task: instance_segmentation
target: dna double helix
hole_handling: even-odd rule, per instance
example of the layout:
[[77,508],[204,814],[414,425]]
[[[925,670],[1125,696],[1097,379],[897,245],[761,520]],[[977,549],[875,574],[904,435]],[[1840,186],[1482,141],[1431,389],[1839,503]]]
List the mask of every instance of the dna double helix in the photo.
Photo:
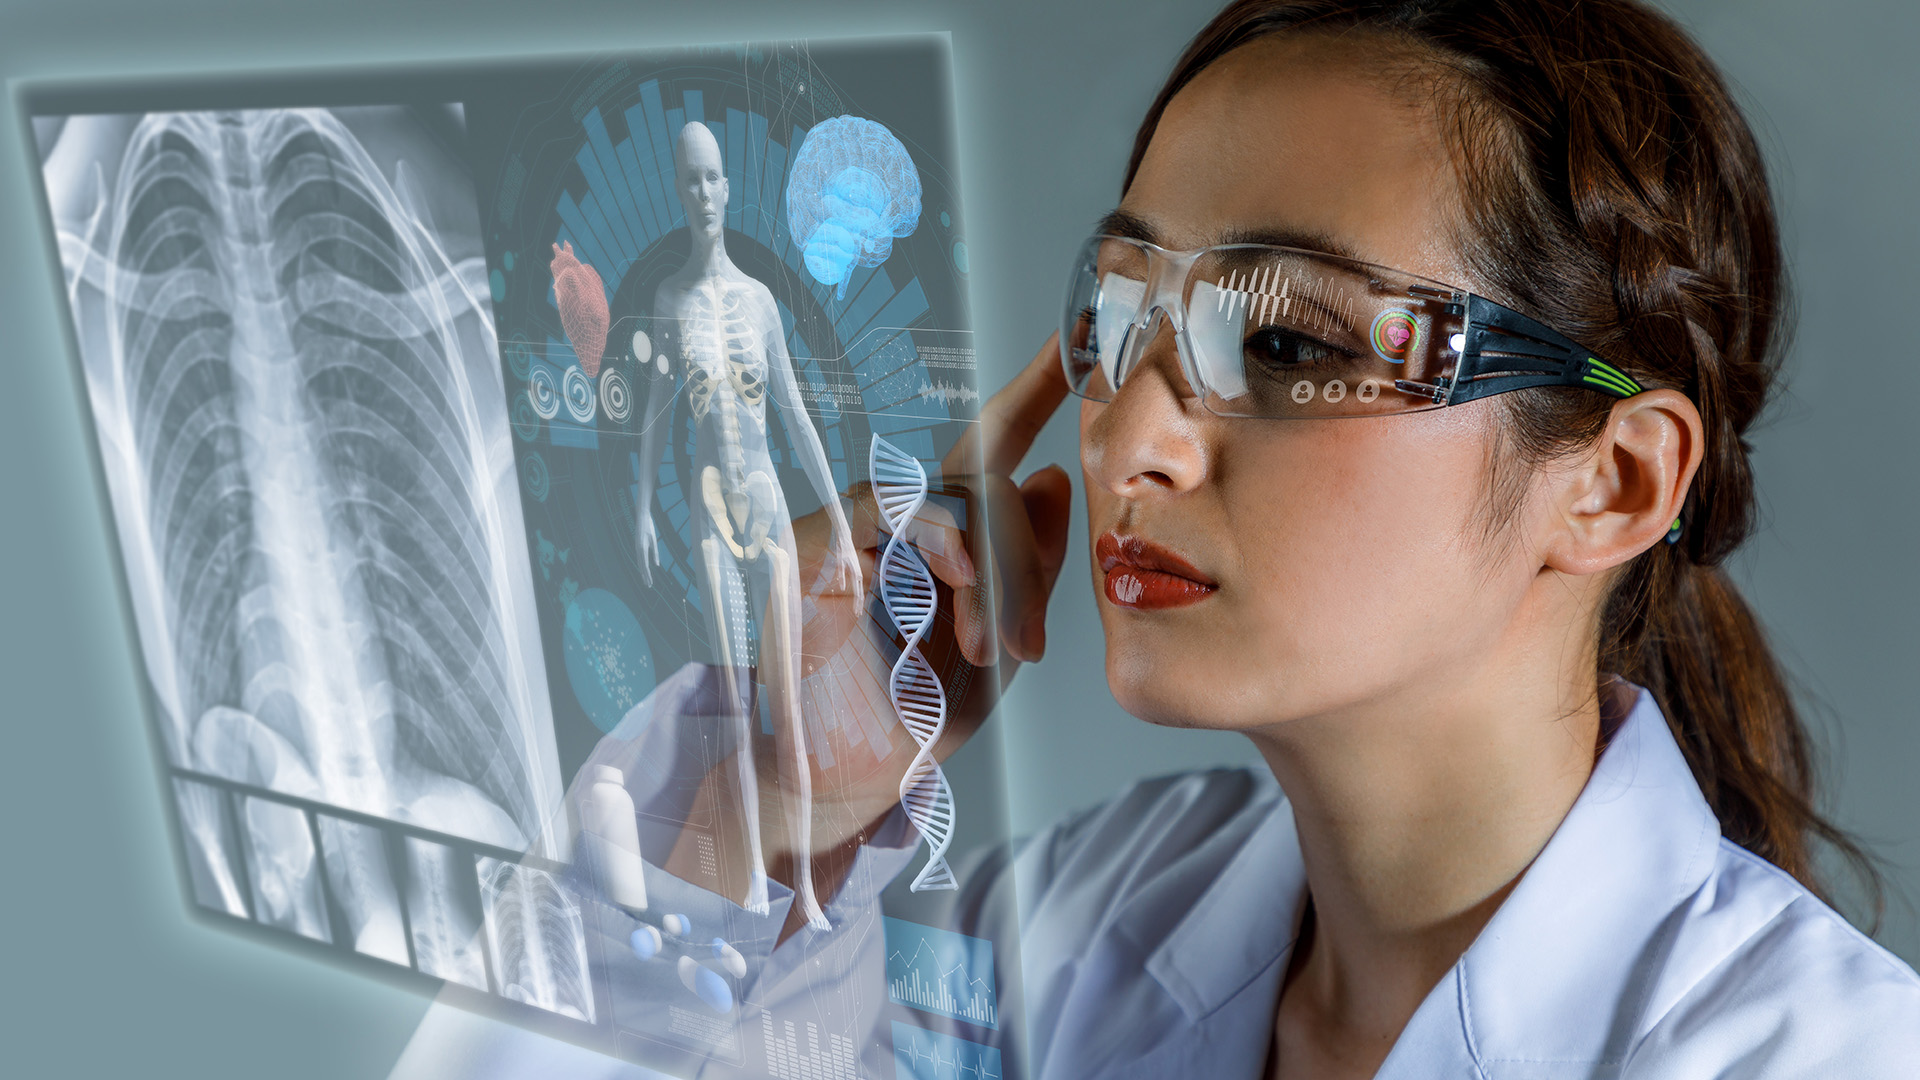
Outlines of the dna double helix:
[[952,838],[955,814],[952,790],[932,752],[946,725],[946,696],[937,675],[917,647],[931,625],[936,605],[935,581],[927,564],[903,534],[927,498],[928,478],[920,462],[877,435],[872,440],[869,465],[873,493],[890,535],[877,567],[882,602],[900,635],[905,639],[890,676],[889,695],[900,718],[919,747],[900,784],[900,800],[929,849],[929,860],[910,884],[913,892],[957,887],[945,857]]

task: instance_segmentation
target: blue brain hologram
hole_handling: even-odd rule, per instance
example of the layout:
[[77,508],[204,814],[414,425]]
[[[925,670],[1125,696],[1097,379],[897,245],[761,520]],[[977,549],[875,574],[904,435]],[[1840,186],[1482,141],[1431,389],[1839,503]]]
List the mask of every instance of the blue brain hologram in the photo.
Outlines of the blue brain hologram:
[[844,299],[847,280],[856,266],[877,267],[889,257],[894,239],[913,234],[921,213],[920,175],[904,146],[884,125],[860,117],[842,116],[824,121],[809,132],[794,161],[786,192],[788,226],[802,247],[805,269],[820,283],[836,287],[836,298]]

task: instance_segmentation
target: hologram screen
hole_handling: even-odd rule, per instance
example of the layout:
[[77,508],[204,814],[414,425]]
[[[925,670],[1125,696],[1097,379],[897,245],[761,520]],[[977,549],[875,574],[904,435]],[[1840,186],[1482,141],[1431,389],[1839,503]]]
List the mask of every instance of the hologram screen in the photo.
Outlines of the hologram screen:
[[[445,1000],[672,1072],[749,1076],[1001,1072],[1001,996],[1018,967],[1012,944],[955,933],[950,903],[1004,816],[998,775],[949,779],[930,750],[950,709],[990,707],[993,685],[951,648],[951,597],[907,538],[915,515],[973,513],[949,458],[978,411],[944,38],[855,43],[779,43],[409,75],[382,101],[375,80],[199,87],[164,112],[102,106],[167,101],[147,87],[31,97],[44,183],[189,897],[205,916],[417,984]],[[897,784],[905,795],[839,882],[776,864],[818,822],[852,826],[868,793]],[[872,566],[848,558],[834,494],[871,481],[884,497]],[[821,977],[773,948],[789,912]],[[873,586],[858,603],[834,600],[855,574]]]

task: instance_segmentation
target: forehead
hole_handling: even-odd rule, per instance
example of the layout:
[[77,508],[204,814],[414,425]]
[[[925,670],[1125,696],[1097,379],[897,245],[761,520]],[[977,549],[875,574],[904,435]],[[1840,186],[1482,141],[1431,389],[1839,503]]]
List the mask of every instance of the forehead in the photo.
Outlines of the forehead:
[[1190,249],[1244,234],[1320,237],[1354,257],[1447,281],[1462,281],[1462,266],[1450,232],[1456,185],[1435,111],[1411,91],[1409,53],[1378,38],[1314,33],[1277,36],[1240,47],[1206,68],[1169,102],[1121,207],[1150,225],[1163,245]]
[[720,164],[719,148],[714,137],[702,127],[697,128],[689,123],[679,141],[679,154],[682,168],[717,168]]

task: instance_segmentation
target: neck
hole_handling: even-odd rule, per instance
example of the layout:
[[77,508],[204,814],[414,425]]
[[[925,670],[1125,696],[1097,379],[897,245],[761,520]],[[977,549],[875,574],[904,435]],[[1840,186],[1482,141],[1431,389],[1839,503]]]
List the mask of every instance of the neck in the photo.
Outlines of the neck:
[[685,270],[696,278],[722,273],[733,269],[725,248],[724,233],[717,231],[714,235],[708,236],[689,229],[691,240],[691,248]]
[[1571,808],[1591,773],[1600,717],[1591,650],[1549,648],[1534,643],[1565,638],[1516,625],[1482,665],[1449,678],[1411,680],[1404,692],[1335,714],[1301,718],[1250,733],[1293,805],[1312,905],[1310,926],[1289,972],[1281,1008],[1278,1045],[1284,1054],[1294,1033],[1325,1048],[1368,1049],[1362,1056],[1376,1066],[1420,1003],[1469,946]]

